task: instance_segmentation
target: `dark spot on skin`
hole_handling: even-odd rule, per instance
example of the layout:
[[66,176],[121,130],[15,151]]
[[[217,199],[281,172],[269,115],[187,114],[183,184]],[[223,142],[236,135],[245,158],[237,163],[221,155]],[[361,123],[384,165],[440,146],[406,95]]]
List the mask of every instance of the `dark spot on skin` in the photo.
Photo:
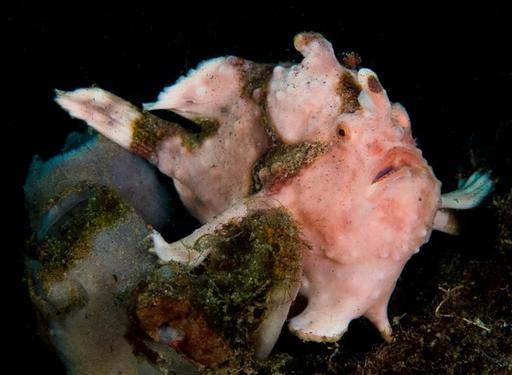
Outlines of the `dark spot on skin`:
[[371,75],[367,80],[368,86],[371,92],[375,93],[379,93],[383,91],[383,89],[380,83],[375,76]]
[[[272,139],[276,140],[275,132],[270,117],[267,112],[266,103],[268,84],[271,79],[275,65],[271,64],[261,64],[250,62],[241,70],[241,79],[242,85],[240,93],[241,97],[254,101],[259,107],[261,111],[261,121],[267,133]],[[282,63],[279,65],[286,69],[288,64],[286,63]],[[258,95],[254,95],[257,89],[259,90]]]
[[[253,93],[257,89],[261,89],[264,91],[266,91],[267,86],[272,76],[274,65],[272,64],[260,64],[251,62],[241,71],[242,75],[242,81],[241,96],[243,97],[252,98]],[[266,98],[266,95],[262,96]]]
[[341,126],[338,130],[338,135],[342,137],[344,137],[346,135],[345,131]]
[[324,144],[320,142],[310,143],[305,142],[298,145],[291,145],[281,144],[274,147],[267,151],[257,162],[253,168],[253,192],[259,191],[264,187],[270,189],[278,189],[283,186],[286,181],[297,175],[301,168],[310,164],[319,156],[323,154],[327,151],[328,147]]
[[145,111],[140,117],[136,119],[132,125],[132,141],[130,147],[132,151],[154,162],[157,148],[161,141],[169,137],[176,136],[180,136],[182,140],[182,145],[190,151],[200,146],[206,138],[215,134],[219,127],[218,121],[214,119],[202,118],[188,119],[173,113],[172,118],[176,121],[171,121],[165,120]]
[[340,95],[342,104],[342,111],[345,113],[352,113],[356,111],[360,106],[358,101],[358,97],[361,90],[361,88],[359,84],[349,72],[344,72],[340,78],[337,90],[338,95]]
[[136,119],[132,125],[132,141],[130,145],[130,150],[147,159],[151,159],[155,153],[157,145],[165,138],[180,131],[180,130],[176,124],[171,125],[165,121],[145,111],[140,117]]

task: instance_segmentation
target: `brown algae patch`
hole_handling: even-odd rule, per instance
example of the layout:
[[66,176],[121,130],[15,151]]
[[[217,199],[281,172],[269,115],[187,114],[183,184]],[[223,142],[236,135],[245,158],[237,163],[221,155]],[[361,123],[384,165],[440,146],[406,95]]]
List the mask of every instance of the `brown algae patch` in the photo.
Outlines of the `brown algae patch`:
[[260,119],[263,127],[270,138],[275,141],[276,137],[275,131],[271,120],[267,110],[267,102],[268,85],[271,79],[275,65],[273,64],[262,64],[250,62],[248,67],[242,70],[242,85],[240,93],[241,97],[254,101],[261,111],[261,115]]
[[[268,64],[250,63],[250,67],[248,69],[244,69],[242,73],[242,78],[243,84],[241,92],[241,96],[244,97],[253,98],[255,90],[259,89],[266,93],[268,83],[272,77],[273,70],[275,65],[273,64]],[[267,95],[260,95],[261,98],[265,98]]]
[[178,332],[185,332],[187,336],[182,339],[178,337],[176,340],[166,343],[170,346],[186,354],[188,358],[195,362],[208,367],[212,367],[221,364],[225,365],[230,359],[230,354],[231,350],[227,340],[212,330],[201,311],[194,307],[189,299],[185,298],[174,298],[162,295],[151,299],[151,303],[145,303],[137,309],[136,313],[141,329],[149,335],[154,341],[161,341],[159,328],[163,326],[171,327]]
[[203,118],[196,118],[192,121],[201,128],[199,132],[192,132],[184,131],[180,134],[182,138],[183,145],[190,151],[191,151],[198,147],[202,144],[204,140],[216,134],[218,130],[220,125],[218,121],[213,119]]
[[358,98],[360,92],[362,88],[352,75],[352,74],[348,72],[344,72],[341,77],[339,83],[338,87],[337,92],[341,99],[342,107],[344,113],[353,113],[360,108],[360,104]]
[[134,121],[132,127],[132,141],[129,148],[136,153],[148,159],[155,155],[156,149],[159,143],[167,137],[184,131],[175,124],[171,123],[167,123],[152,114],[145,112]]
[[284,180],[297,174],[301,168],[310,164],[326,151],[328,147],[326,144],[319,142],[309,143],[305,142],[297,145],[279,144],[272,148],[264,155],[258,161],[253,169],[253,191],[259,191],[264,187],[266,188]]
[[[254,333],[262,322],[268,309],[273,288],[285,288],[297,282],[296,278],[300,273],[303,246],[294,223],[283,209],[255,210],[238,223],[227,224],[219,232],[204,237],[197,241],[194,247],[199,251],[206,246],[214,246],[214,250],[201,265],[193,269],[175,265],[166,265],[155,272],[142,287],[142,291],[136,297],[136,313],[139,326],[154,339],[159,339],[155,335],[158,329],[166,326],[183,331],[183,339],[176,343],[168,343],[196,362],[217,370],[239,372],[241,367],[266,366],[271,362],[256,364],[252,359],[253,355]],[[154,314],[166,317],[155,322],[151,311],[159,308],[161,300],[165,300],[165,313]],[[186,314],[179,313],[185,308]]]
[[[205,261],[195,278],[195,299],[209,317],[215,327],[228,336],[235,347],[243,347],[247,345],[251,334],[259,325],[267,305],[270,289],[290,285],[297,280],[290,280],[290,277],[296,277],[297,271],[301,266],[302,244],[298,236],[298,231],[293,221],[283,209],[272,209],[256,211],[246,217],[238,224],[228,224],[217,234],[207,241],[214,240],[216,249]],[[202,241],[195,245],[200,250]]]
[[[83,206],[78,212],[74,213],[64,222],[60,226],[58,232],[47,234],[41,241],[37,242],[34,235],[29,241],[29,248],[33,249],[38,259],[41,263],[41,279],[47,281],[59,281],[63,279],[65,271],[77,261],[87,255],[92,245],[91,241],[98,232],[113,225],[132,210],[118,195],[114,190],[105,187],[89,186],[91,195],[85,202]],[[73,189],[82,190],[84,186],[78,185]],[[52,203],[58,202],[60,198],[55,198]],[[67,190],[63,195],[71,193]]]
[[177,136],[181,137],[183,146],[191,151],[200,146],[205,139],[216,134],[220,125],[217,120],[206,118],[196,118],[191,121],[200,128],[198,132],[192,132],[187,130],[180,125],[176,123],[163,120],[152,114],[145,112],[132,124],[132,141],[129,148],[134,152],[150,160],[155,157],[159,143],[168,137]]

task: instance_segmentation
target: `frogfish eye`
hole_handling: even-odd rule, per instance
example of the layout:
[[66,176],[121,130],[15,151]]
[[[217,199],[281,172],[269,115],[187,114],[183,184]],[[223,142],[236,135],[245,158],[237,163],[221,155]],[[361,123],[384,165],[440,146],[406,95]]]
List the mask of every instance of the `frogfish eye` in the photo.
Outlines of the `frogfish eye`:
[[342,123],[338,124],[337,128],[336,133],[339,138],[349,138],[349,133],[346,127],[346,124]]

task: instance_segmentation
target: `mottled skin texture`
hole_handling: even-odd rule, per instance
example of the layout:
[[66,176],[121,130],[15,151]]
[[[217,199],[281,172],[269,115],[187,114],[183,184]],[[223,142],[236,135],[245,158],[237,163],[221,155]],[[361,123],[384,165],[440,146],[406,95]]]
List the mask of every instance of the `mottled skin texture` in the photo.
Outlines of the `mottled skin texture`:
[[[304,268],[305,278],[301,292],[309,298],[306,311],[291,320],[290,329],[302,338],[320,341],[337,340],[346,329],[350,320],[363,315],[370,319],[387,339],[391,332],[387,317],[387,304],[404,264],[428,238],[440,200],[440,184],[423,158],[412,137],[407,114],[400,105],[391,106],[383,89],[373,73],[364,69],[360,70],[357,78],[362,90],[359,97],[361,108],[353,114],[343,113],[336,92],[336,84],[344,69],[337,62],[327,42],[323,39],[299,36],[296,40],[299,50],[309,52],[302,64],[287,71],[289,79],[281,79],[279,87],[284,96],[268,99],[275,104],[268,106],[279,112],[280,123],[292,127],[299,117],[305,124],[292,134],[295,140],[320,139],[328,143],[330,149],[277,192],[269,195],[287,208],[300,225],[304,239],[311,245],[310,250],[305,252]],[[287,97],[291,85],[290,96],[300,96],[302,103],[298,112],[279,107],[279,103],[288,100],[290,106],[297,101]],[[321,107],[316,101],[308,103],[313,98],[330,98],[332,104]],[[310,83],[295,93],[293,83],[297,80]],[[317,79],[303,79],[309,75]]]
[[[101,133],[122,146],[135,152],[148,159],[166,175],[171,176],[184,204],[194,216],[204,223],[250,193],[252,185],[251,170],[253,165],[272,144],[262,123],[260,106],[248,96],[242,95],[245,75],[255,64],[231,57],[208,60],[200,68],[161,93],[157,102],[144,105],[145,110],[167,109],[193,121],[208,120],[219,124],[218,130],[195,147],[186,147],[186,133],[179,125],[163,121],[146,112],[142,113],[134,106],[120,98],[99,88],[81,89],[65,94],[58,92],[57,101],[75,117],[84,119]],[[139,139],[133,136],[135,128],[147,128],[149,123],[153,123],[153,129],[147,129],[146,133],[158,130],[164,135],[149,134],[147,139]]]
[[247,173],[255,162],[271,145],[270,141],[261,120],[261,110],[254,100],[242,95],[243,79],[244,72],[250,70],[252,63],[231,57],[214,59],[207,62],[196,72],[163,92],[156,103],[145,105],[145,109],[169,109],[189,119],[205,118],[217,121],[220,125],[216,135],[206,138],[197,150],[190,150],[182,146],[182,139],[176,136],[167,138],[159,144],[156,153],[164,157],[158,157],[157,165],[160,170],[174,178],[176,188],[185,204],[194,216],[202,222],[207,221],[243,197],[249,194],[252,182],[251,175]]
[[[336,341],[343,333],[352,319],[364,315],[375,324],[385,339],[391,339],[391,329],[387,317],[387,303],[402,269],[407,261],[429,237],[433,228],[454,233],[456,228],[451,212],[443,208],[470,208],[478,204],[489,191],[492,184],[488,176],[477,173],[461,184],[460,189],[441,199],[440,185],[412,138],[408,115],[401,105],[390,103],[386,93],[375,74],[367,69],[351,70],[340,65],[329,43],[320,34],[304,33],[296,36],[293,44],[304,57],[300,64],[289,66],[275,66],[268,81],[254,85],[252,74],[257,64],[233,57],[210,60],[162,93],[156,103],[149,105],[145,109],[168,109],[191,119],[200,117],[219,121],[220,129],[192,151],[184,147],[182,132],[171,131],[154,145],[146,144],[143,155],[172,177],[185,204],[205,225],[178,242],[169,245],[157,232],[153,234],[154,251],[162,261],[175,261],[195,266],[208,255],[207,251],[199,254],[190,249],[198,238],[214,231],[227,222],[245,215],[251,207],[285,207],[298,225],[309,247],[304,254],[304,275],[300,292],[309,299],[306,309],[290,321],[290,329],[302,339],[320,341]],[[128,148],[139,150],[140,142],[134,147],[133,124],[147,116],[121,99],[98,89],[83,89],[68,93],[58,93],[57,101],[75,117],[83,119],[100,132]],[[252,167],[267,150],[278,142],[290,145],[317,142],[323,145],[322,152],[295,173],[276,180],[248,199]],[[176,129],[178,125],[169,123],[161,126],[167,129]],[[282,323],[273,325],[278,330]]]
[[[387,337],[390,332],[386,311],[388,300],[403,266],[410,256],[427,240],[439,202],[439,184],[410,141],[407,148],[399,145],[401,140],[371,140],[379,143],[381,150],[374,155],[368,153],[367,134],[353,134],[352,140],[345,141],[334,141],[329,151],[314,163],[322,164],[321,168],[314,165],[302,172],[294,181],[275,194],[275,198],[288,208],[299,223],[304,237],[311,246],[310,250],[305,252],[304,269],[306,279],[302,291],[308,298],[308,307],[302,314],[292,320],[290,328],[303,338],[318,340],[335,340],[342,334],[351,320],[365,314]],[[397,170],[373,182],[378,173],[394,163]],[[327,311],[329,316],[329,326],[322,321]],[[346,168],[340,168],[341,161],[349,162]],[[351,199],[331,199],[338,196]],[[410,138],[410,134],[404,134],[405,139]],[[319,179],[326,184],[318,185]]]

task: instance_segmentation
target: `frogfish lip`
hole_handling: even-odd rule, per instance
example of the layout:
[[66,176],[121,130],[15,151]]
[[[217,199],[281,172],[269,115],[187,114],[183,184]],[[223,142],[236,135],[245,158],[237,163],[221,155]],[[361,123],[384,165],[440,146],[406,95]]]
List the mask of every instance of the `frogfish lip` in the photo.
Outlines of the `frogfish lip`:
[[381,162],[379,162],[373,173],[373,178],[371,183],[374,184],[387,180],[398,178],[408,174],[414,170],[427,170],[428,168],[424,160],[417,151],[401,147],[395,147],[386,154]]

